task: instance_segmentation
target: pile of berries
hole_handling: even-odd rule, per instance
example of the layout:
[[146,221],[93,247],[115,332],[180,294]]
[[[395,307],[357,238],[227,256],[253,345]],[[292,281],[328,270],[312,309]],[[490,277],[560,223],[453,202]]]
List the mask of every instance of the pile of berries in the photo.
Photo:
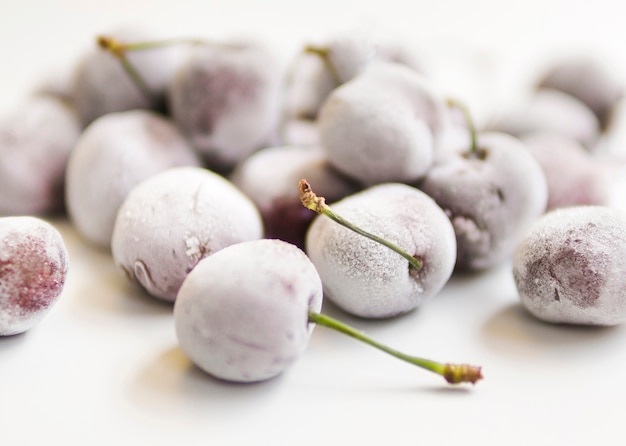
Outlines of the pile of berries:
[[[176,331],[181,348],[197,365],[215,377],[235,381],[261,381],[280,374],[304,352],[314,325],[326,325],[388,352],[392,350],[321,312],[323,296],[348,313],[365,318],[391,319],[413,310],[438,294],[456,271],[483,271],[512,260],[512,272],[522,303],[534,316],[554,323],[612,325],[626,321],[626,259],[626,216],[621,209],[622,161],[603,150],[602,142],[614,127],[612,118],[623,97],[623,88],[596,62],[584,58],[558,63],[538,79],[528,101],[477,125],[468,106],[449,96],[421,71],[419,59],[404,42],[374,40],[364,35],[337,35],[322,45],[305,45],[284,73],[271,50],[255,42],[208,42],[190,39],[156,40],[142,32],[132,30],[99,37],[92,51],[82,57],[62,88],[41,88],[0,119],[0,305],[0,336],[27,331],[50,309],[61,294],[69,262],[62,238],[43,218],[63,211],[85,242],[109,252],[121,271],[153,297],[172,302]],[[482,377],[480,367],[440,363],[405,355],[401,358],[446,377],[449,382],[475,382]]]

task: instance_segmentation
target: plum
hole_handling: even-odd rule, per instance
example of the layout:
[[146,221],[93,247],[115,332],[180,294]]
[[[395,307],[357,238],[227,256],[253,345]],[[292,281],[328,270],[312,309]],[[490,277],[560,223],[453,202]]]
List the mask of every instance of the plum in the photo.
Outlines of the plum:
[[49,312],[62,294],[69,265],[68,254],[62,237],[52,225],[39,218],[27,216],[0,217],[0,336],[14,335],[29,330],[41,321]]
[[532,315],[547,322],[586,325],[616,325],[626,320],[626,281],[623,274],[626,269],[626,259],[623,254],[626,249],[626,212],[602,206],[573,206],[552,211],[541,217],[518,246],[513,259],[513,276],[522,304]]
[[111,246],[114,261],[132,281],[138,282],[150,295],[168,301],[173,301],[185,277],[202,258],[209,256],[227,246],[244,241],[259,239],[263,234],[261,217],[254,203],[230,182],[218,174],[200,167],[178,167],[168,169],[141,182],[132,189],[119,208],[113,231]]

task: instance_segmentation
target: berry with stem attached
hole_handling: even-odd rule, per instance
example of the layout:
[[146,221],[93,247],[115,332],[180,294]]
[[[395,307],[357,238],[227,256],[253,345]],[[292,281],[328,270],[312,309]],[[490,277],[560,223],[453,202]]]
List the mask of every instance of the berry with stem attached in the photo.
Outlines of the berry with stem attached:
[[510,256],[521,238],[531,225],[546,209],[548,193],[546,179],[541,166],[520,140],[507,134],[494,132],[476,132],[469,113],[464,107],[460,106],[467,118],[467,125],[471,137],[467,148],[441,157],[418,184],[419,188],[434,199],[447,214],[454,227],[457,241],[457,267],[461,269],[483,269],[495,266]]
[[279,240],[264,239],[232,245],[200,261],[186,278],[177,296],[174,309],[176,331],[180,346],[193,362],[209,374],[221,379],[238,382],[253,382],[269,379],[283,372],[305,351],[310,336],[315,325],[321,325],[352,337],[391,355],[442,376],[451,384],[466,382],[475,383],[482,378],[481,367],[464,364],[445,364],[404,354],[372,339],[363,333],[331,317],[320,312],[322,301],[322,285],[315,267],[303,252],[295,246]]
[[156,47],[148,51],[131,51],[125,42],[146,42],[154,39],[153,33],[138,29],[122,29],[109,34],[97,37],[96,44],[82,58],[74,70],[71,82],[70,93],[82,122],[85,126],[104,114],[135,109],[163,109],[165,105],[165,90],[185,54],[185,47]]
[[315,194],[306,180],[301,180],[299,186],[303,205],[329,218],[315,218],[307,234],[306,250],[322,278],[326,296],[345,311],[361,317],[372,318],[389,318],[408,312],[418,307],[424,300],[437,294],[447,282],[452,272],[456,257],[456,244],[453,227],[443,210],[429,197],[418,189],[404,184],[392,183],[375,186],[347,197],[333,204],[333,210],[326,204],[324,198]]

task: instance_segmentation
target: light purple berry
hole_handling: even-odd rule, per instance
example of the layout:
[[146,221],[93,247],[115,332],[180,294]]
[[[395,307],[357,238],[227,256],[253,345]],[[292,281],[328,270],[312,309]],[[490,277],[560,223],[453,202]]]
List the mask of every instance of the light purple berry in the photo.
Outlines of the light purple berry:
[[224,178],[208,170],[197,167],[179,167],[166,170],[143,181],[133,188],[120,207],[115,222],[111,244],[114,261],[133,280],[138,282],[150,295],[173,302],[184,279],[200,260],[232,244],[261,238],[263,234],[261,218],[255,204],[231,183]]
[[0,217],[0,336],[12,335],[24,332],[36,325],[50,310],[60,297],[64,286],[68,267],[68,255],[62,237],[55,228],[45,221],[32,217]]
[[270,379],[287,369],[306,349],[313,326],[308,320],[308,311],[320,312],[322,302],[322,285],[314,266],[301,250],[283,241],[266,239],[232,245],[201,261],[186,278],[178,294],[174,308],[174,317],[177,337],[181,348],[195,364],[208,373],[220,379],[238,382],[252,382]]
[[601,206],[576,206],[554,210],[540,219],[518,247],[513,259],[513,275],[522,304],[534,316],[547,322],[589,325],[616,325],[626,320],[626,255],[626,215],[623,211]]
[[330,205],[334,212],[358,227],[395,244],[424,263],[422,269],[415,271],[406,259],[396,252],[348,229],[321,215],[314,220],[307,235],[306,250],[319,272],[323,282],[326,297],[351,314],[369,318],[382,318],[391,317],[413,310],[425,300],[437,294],[449,279],[456,261],[456,242],[453,227],[443,210],[429,197],[418,189],[403,184],[389,183],[372,187]]

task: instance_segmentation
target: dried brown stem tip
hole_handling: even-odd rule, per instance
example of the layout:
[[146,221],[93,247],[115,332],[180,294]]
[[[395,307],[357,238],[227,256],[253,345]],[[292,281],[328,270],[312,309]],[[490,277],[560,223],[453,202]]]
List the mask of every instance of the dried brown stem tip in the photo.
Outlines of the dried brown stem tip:
[[117,56],[119,56],[125,52],[125,45],[114,38],[106,36],[97,36],[97,42],[98,46],[104,50],[108,51]]
[[298,187],[300,194],[300,199],[304,207],[305,207],[317,213],[321,213],[327,206],[324,197],[318,197],[313,191],[310,185],[305,178],[299,181]]
[[480,366],[474,366],[466,364],[446,364],[443,373],[444,377],[448,383],[453,384],[468,382],[474,384],[479,380],[483,379],[483,377]]

